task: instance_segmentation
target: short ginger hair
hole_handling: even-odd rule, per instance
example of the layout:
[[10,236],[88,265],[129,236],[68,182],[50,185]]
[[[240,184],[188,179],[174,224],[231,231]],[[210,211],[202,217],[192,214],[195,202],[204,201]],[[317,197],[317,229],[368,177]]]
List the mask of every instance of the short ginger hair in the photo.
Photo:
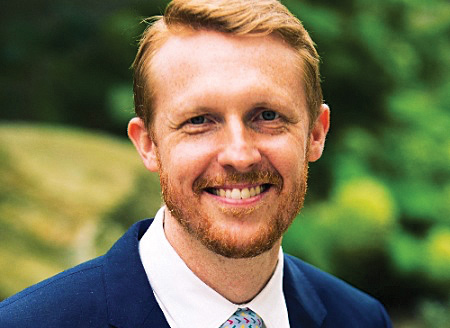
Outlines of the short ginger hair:
[[258,36],[273,35],[282,39],[295,51],[300,59],[306,99],[310,129],[318,117],[323,98],[320,82],[319,63],[320,59],[313,42],[300,20],[295,17],[283,4],[276,0],[173,0],[167,6],[163,16],[155,16],[146,20],[149,24],[141,38],[138,51],[133,64],[134,74],[134,96],[135,112],[138,117],[142,119],[147,129],[152,126],[154,115],[154,88],[152,88],[151,64],[155,54],[170,36],[179,34],[189,30],[194,31],[207,30],[220,32],[240,36]]

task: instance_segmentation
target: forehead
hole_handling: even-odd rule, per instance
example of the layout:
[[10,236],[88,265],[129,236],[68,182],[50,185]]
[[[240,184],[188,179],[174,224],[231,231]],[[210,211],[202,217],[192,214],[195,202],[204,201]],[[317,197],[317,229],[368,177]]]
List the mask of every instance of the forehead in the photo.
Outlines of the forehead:
[[[246,50],[251,48],[253,51],[265,53],[269,48],[274,51],[274,48],[283,49],[287,51],[291,50],[294,55],[294,49],[278,36],[272,34],[266,35],[251,34],[241,35],[237,35],[209,30],[193,30],[186,28],[179,28],[172,32],[169,30],[164,42],[160,46],[156,56],[154,57],[165,57],[170,54],[177,55],[182,55],[184,49],[185,50],[195,53],[204,55],[210,53],[217,57],[217,53],[223,52],[227,53],[241,49]],[[211,51],[207,53],[203,51],[207,50]]]
[[273,87],[274,83],[280,87],[278,91],[296,92],[303,88],[301,69],[301,62],[295,50],[288,45],[280,38],[272,35],[262,36],[239,36],[213,31],[191,31],[170,36],[155,54],[151,63],[151,83],[154,90],[154,102],[155,106],[169,98],[177,97],[180,92],[202,92],[202,90],[194,90],[193,85],[213,88],[244,88],[251,84],[253,88],[258,87],[262,89]]

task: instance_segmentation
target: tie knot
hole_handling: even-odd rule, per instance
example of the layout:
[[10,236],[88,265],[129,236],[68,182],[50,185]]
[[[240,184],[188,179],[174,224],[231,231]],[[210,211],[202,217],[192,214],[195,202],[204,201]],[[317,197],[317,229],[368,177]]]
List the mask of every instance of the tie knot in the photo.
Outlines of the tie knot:
[[263,328],[263,321],[261,317],[250,309],[248,308],[238,308],[236,312],[225,322],[218,328]]

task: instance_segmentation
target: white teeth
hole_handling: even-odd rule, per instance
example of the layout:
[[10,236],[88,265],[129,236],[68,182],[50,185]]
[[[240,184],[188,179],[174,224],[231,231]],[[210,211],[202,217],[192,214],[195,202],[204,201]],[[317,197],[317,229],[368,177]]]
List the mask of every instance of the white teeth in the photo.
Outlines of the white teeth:
[[250,193],[248,188],[244,188],[241,192],[241,197],[242,199],[246,199],[250,197]]
[[236,188],[232,190],[231,194],[231,198],[234,199],[241,199],[241,191],[240,193],[239,189],[236,189]]
[[227,189],[226,192],[226,198],[231,198],[231,190]]
[[255,189],[255,194],[260,194],[261,192],[261,187],[259,186],[258,185]]
[[244,188],[241,190],[237,189],[239,188],[227,189],[213,189],[213,194],[218,196],[236,200],[241,199],[245,199],[259,195],[259,194],[265,190],[263,186],[256,186],[258,187]]

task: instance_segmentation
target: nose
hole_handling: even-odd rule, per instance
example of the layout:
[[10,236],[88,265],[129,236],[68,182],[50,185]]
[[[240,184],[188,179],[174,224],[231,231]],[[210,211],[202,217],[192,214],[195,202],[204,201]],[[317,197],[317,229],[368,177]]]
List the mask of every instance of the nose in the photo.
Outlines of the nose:
[[261,161],[261,155],[256,143],[255,139],[251,132],[246,128],[244,123],[239,120],[234,120],[225,127],[225,131],[218,156],[218,161],[221,166],[226,167],[231,167],[240,172],[246,172],[251,170],[253,166]]

